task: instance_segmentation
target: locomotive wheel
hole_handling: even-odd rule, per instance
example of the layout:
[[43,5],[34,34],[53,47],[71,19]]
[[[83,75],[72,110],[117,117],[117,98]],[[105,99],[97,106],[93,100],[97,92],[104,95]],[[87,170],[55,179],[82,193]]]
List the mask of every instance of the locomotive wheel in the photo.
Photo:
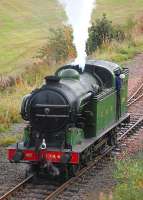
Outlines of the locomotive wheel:
[[69,176],[71,177],[76,176],[80,168],[80,166],[78,165],[70,165],[69,168]]
[[34,176],[32,178],[33,183],[36,184],[38,183],[39,175],[39,170],[37,169],[39,169],[38,165],[34,166],[36,165],[31,165],[31,166],[27,168],[25,174],[25,178],[26,178],[33,174]]
[[27,177],[33,174],[37,176],[39,175],[39,172],[40,168],[39,170],[40,166],[37,164],[31,164],[27,170],[26,168],[26,177]]
[[60,183],[64,183],[66,181],[70,178],[69,173],[68,167],[66,166],[62,166],[59,178]]
[[31,168],[29,166],[26,170],[25,174],[25,178],[29,177],[32,173]]
[[109,136],[108,143],[109,146],[113,146],[117,144],[117,134],[115,133],[113,134],[112,134]]

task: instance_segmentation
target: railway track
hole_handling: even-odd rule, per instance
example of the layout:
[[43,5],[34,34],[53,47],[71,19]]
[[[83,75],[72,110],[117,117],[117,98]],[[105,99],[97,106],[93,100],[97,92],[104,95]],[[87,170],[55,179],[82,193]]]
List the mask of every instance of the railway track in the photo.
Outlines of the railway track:
[[[53,199],[65,191],[70,186],[76,183],[79,178],[81,177],[92,168],[101,160],[107,155],[111,152],[114,151],[114,152],[118,151],[119,146],[115,147],[107,147],[93,162],[89,163],[89,165],[81,170],[77,175],[76,177],[73,177],[64,183],[65,184],[60,184],[48,182],[34,185],[32,181],[33,175],[30,176],[23,181],[15,187],[9,191],[0,198],[0,200],[12,199],[16,200],[21,199],[19,200],[30,199],[34,199],[49,200]],[[123,138],[130,137],[137,130],[142,126],[143,126],[143,116],[141,115],[131,116],[131,122],[128,124],[122,124],[122,125],[118,131],[118,144],[119,144],[125,139]]]
[[133,95],[130,96],[128,100],[128,107],[129,107],[134,104],[134,103],[138,101],[142,98],[143,98],[143,82],[138,88],[133,94]]
[[140,128],[141,126],[142,128],[143,122],[143,115],[137,115],[135,116],[134,114],[133,119],[131,119],[131,121],[129,125],[126,125],[122,127],[120,132],[118,134],[118,142],[122,141],[124,138],[134,134],[134,132]]
[[112,147],[107,147],[105,151],[94,160],[94,162],[90,162],[87,167],[83,168],[77,175],[76,177],[73,177],[64,183],[60,185],[55,184],[51,184],[51,182],[44,184],[45,183],[39,184],[34,184],[31,182],[33,177],[33,175],[30,176],[16,186],[1,197],[0,196],[0,200],[13,199],[15,200],[20,199],[37,199],[50,200],[56,197],[72,184],[80,177],[90,169],[100,160],[110,152],[114,148]]

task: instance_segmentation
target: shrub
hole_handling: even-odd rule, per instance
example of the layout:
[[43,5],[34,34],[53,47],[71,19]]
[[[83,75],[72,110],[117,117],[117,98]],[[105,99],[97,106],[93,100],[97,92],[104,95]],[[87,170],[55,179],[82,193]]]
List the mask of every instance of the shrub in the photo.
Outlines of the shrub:
[[89,29],[89,38],[87,44],[87,53],[88,55],[91,54],[99,47],[104,43],[109,43],[113,40],[122,41],[125,39],[125,35],[123,31],[120,27],[113,26],[111,21],[110,21],[107,19],[105,13],[102,18],[103,19],[97,19],[95,23],[92,23],[92,25]]
[[64,61],[68,58],[73,58],[75,55],[75,49],[72,43],[73,39],[72,35],[72,31],[70,27],[64,26],[63,28],[53,29],[50,30],[48,41],[47,45],[46,45],[39,50],[37,57],[40,58],[45,59],[43,60],[47,62],[50,64],[54,62],[52,61],[59,62]]

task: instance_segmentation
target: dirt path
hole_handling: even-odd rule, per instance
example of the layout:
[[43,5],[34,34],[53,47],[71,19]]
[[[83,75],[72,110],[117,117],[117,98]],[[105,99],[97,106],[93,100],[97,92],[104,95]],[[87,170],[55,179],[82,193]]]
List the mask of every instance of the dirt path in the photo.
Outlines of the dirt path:
[[143,53],[139,54],[132,60],[127,63],[126,64],[126,65],[129,69],[129,81],[128,83],[129,87],[128,92],[128,96],[130,96],[134,91],[135,90],[137,89],[139,83],[141,83],[143,79]]

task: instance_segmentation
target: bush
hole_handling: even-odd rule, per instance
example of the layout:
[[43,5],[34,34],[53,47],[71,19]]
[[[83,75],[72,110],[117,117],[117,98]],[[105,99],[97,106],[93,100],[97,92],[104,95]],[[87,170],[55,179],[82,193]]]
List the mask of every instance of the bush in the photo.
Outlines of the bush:
[[70,27],[64,26],[63,28],[55,29],[57,30],[51,29],[50,32],[47,45],[46,45],[42,48],[40,50],[37,56],[38,57],[44,59],[44,61],[48,62],[50,64],[54,62],[52,61],[59,62],[64,61],[68,58],[72,58],[75,57],[75,49],[72,43],[73,39],[72,35],[72,31]]
[[123,31],[120,27],[116,28],[118,27],[112,25],[112,22],[107,19],[105,13],[102,18],[103,19],[100,19],[96,20],[96,23],[92,23],[92,25],[89,29],[89,38],[87,44],[87,53],[88,55],[91,54],[99,47],[104,43],[109,43],[113,40],[122,41],[125,39],[125,35]]

